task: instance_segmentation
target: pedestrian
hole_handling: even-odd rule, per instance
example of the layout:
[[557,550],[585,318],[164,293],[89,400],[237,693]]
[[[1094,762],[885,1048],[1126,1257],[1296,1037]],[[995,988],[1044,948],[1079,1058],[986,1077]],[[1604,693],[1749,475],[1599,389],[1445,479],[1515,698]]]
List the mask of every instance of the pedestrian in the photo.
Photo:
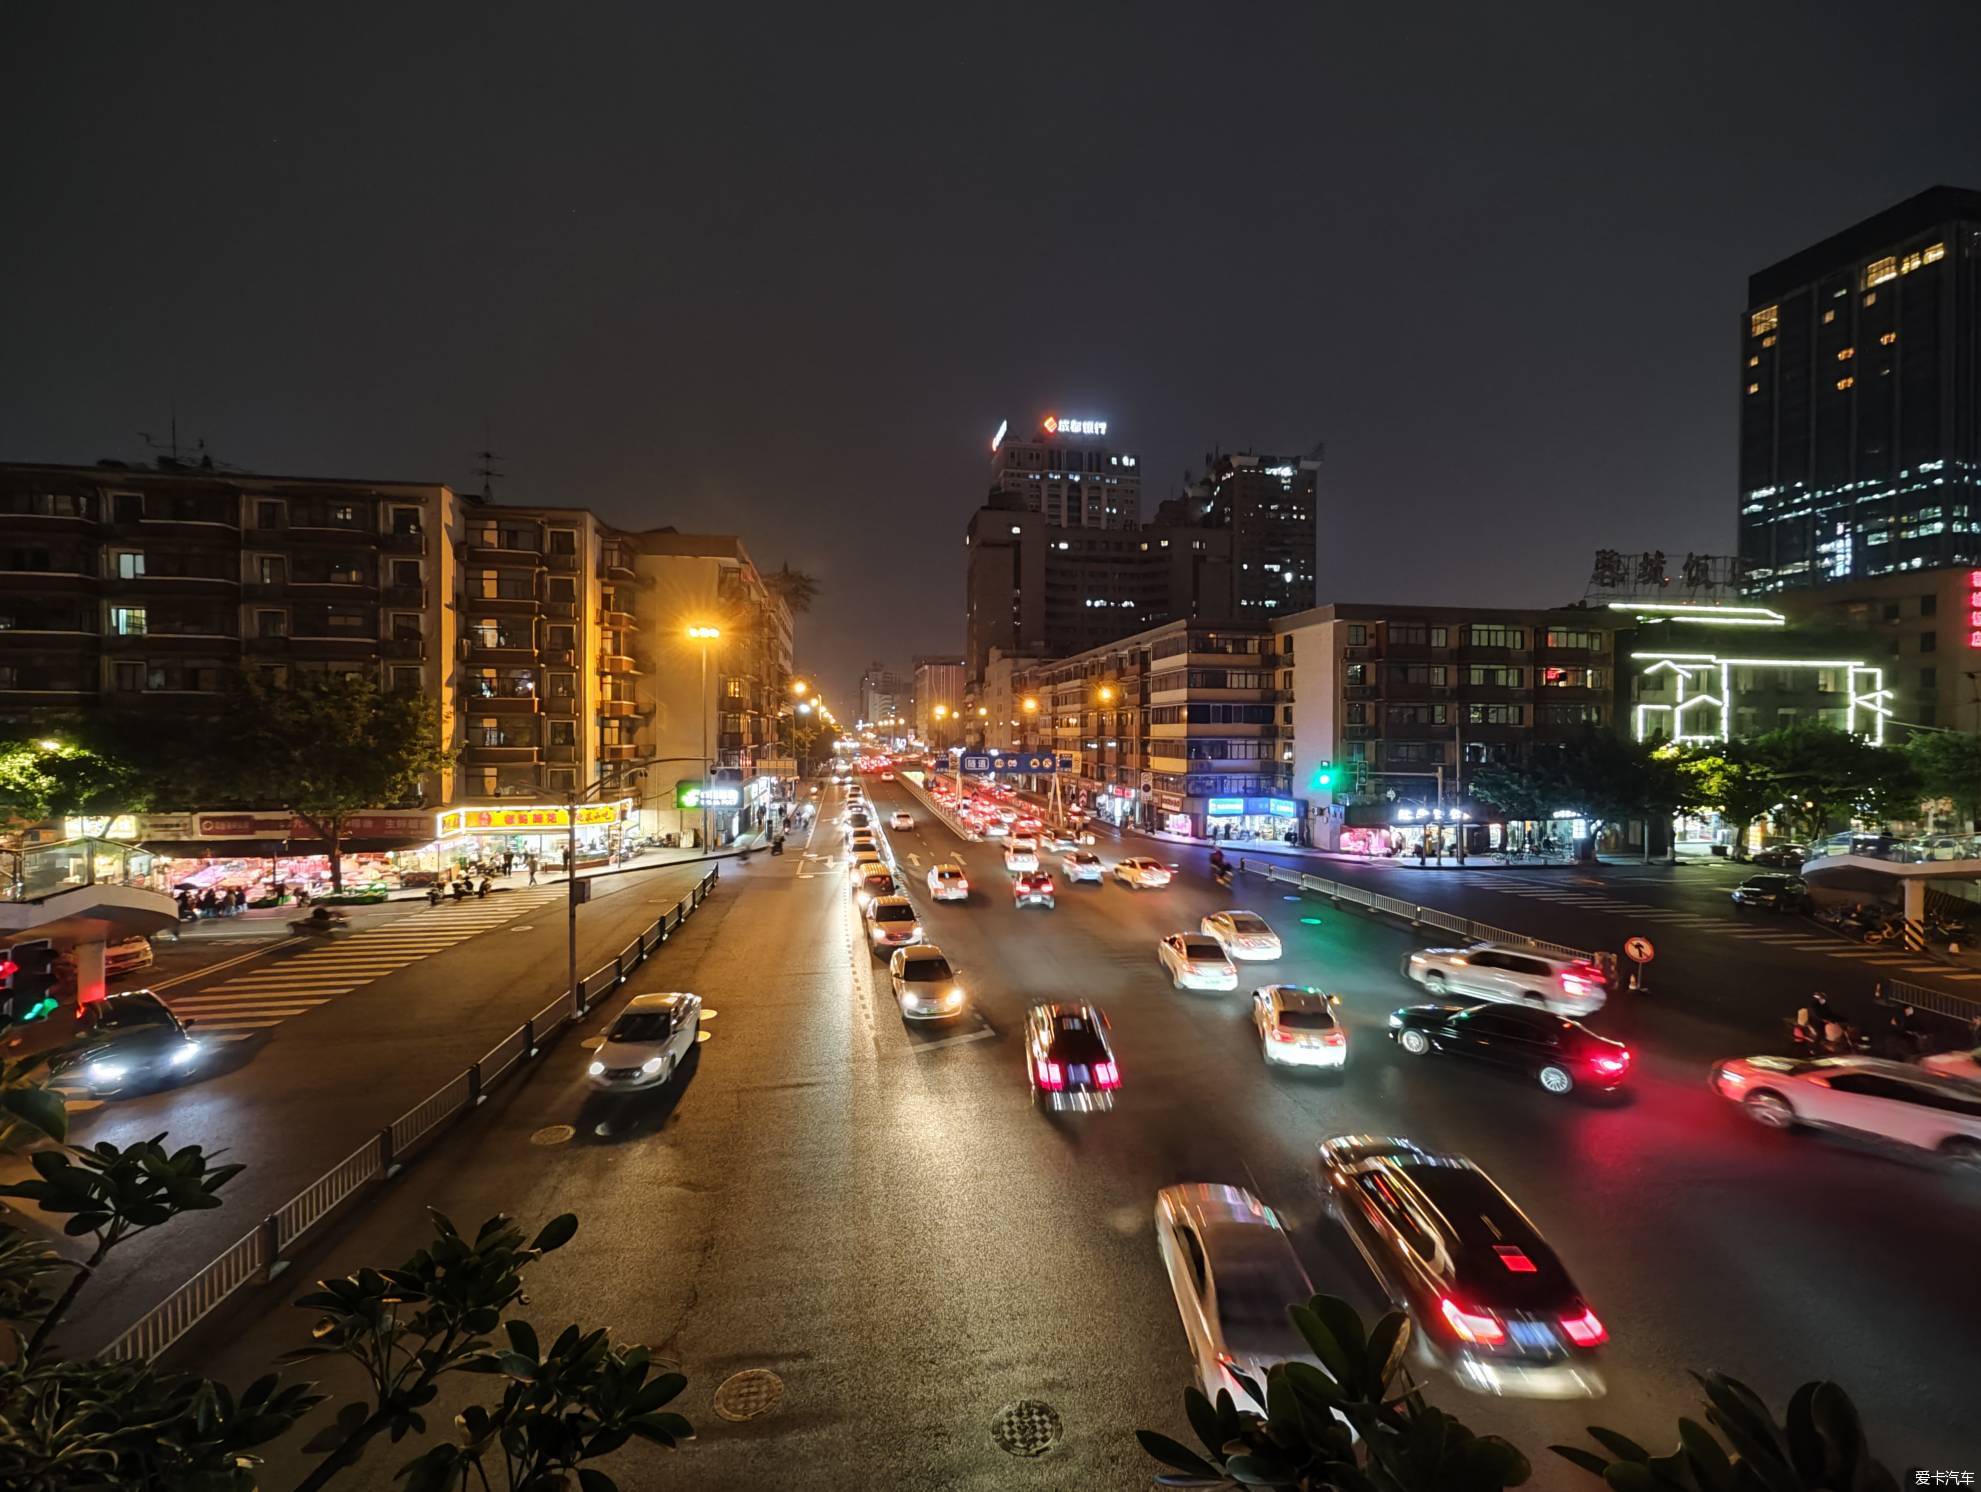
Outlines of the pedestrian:
[[535,855],[526,858],[528,885],[533,886],[537,885],[537,861]]
[[1913,1007],[1905,1004],[1889,1018],[1885,1033],[1885,1056],[1895,1060],[1910,1060],[1919,1054],[1920,1046],[1919,1035]]
[[1426,831],[1420,835],[1417,851],[1420,868],[1424,868],[1427,862],[1429,843],[1429,835]]
[[515,857],[513,849],[505,849],[503,854],[502,867],[502,874],[506,876],[512,873]]

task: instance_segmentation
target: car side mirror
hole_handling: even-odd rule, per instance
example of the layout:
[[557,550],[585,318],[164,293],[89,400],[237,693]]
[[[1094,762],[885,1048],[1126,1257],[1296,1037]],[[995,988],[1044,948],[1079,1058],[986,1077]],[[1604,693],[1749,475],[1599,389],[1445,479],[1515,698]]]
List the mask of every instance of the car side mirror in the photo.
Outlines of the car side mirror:
[[180,1023],[183,1029],[191,1030],[197,1023],[196,1018],[183,1018]]

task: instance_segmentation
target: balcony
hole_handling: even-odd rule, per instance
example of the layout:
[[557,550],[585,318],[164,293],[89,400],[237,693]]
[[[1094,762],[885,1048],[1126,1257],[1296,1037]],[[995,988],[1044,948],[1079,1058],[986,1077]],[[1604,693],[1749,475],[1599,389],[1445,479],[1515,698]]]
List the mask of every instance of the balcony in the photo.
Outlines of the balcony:
[[634,675],[641,671],[631,656],[611,653],[602,653],[599,658],[599,670],[602,674],[615,675]]
[[518,529],[502,530],[484,526],[470,528],[464,539],[464,546],[471,561],[512,567],[545,568],[543,539],[540,534]]
[[461,637],[459,650],[463,659],[476,659],[489,664],[526,664],[535,661],[536,651],[533,639],[526,634],[512,636],[500,634],[491,635],[472,631]]
[[578,615],[577,602],[573,600],[550,599],[541,603],[540,609],[545,616],[561,620],[568,619],[574,620]]
[[629,552],[613,548],[607,548],[602,556],[601,565],[602,574],[607,578],[629,580],[637,579],[637,573],[633,565],[633,557]]
[[383,535],[382,546],[388,553],[396,555],[423,555],[425,551],[425,535],[420,529],[408,530],[396,530]]
[[289,639],[285,634],[276,636],[257,636],[246,639],[244,646],[249,656],[258,657],[286,656],[289,651]]
[[540,702],[537,694],[520,692],[488,694],[469,688],[464,688],[459,695],[458,708],[464,712],[478,714],[512,715],[523,714],[533,715],[539,712]]
[[534,594],[522,595],[478,595],[468,594],[460,603],[463,609],[487,615],[536,615],[540,610],[555,615],[549,606],[540,603]]
[[426,646],[424,637],[399,636],[386,639],[383,648],[385,656],[390,659],[418,661],[424,661],[426,656]]
[[316,548],[321,545],[341,545],[374,548],[381,542],[381,535],[374,529],[347,524],[314,523],[306,521],[299,521],[292,515],[290,521],[280,530],[282,543]]
[[391,584],[384,587],[382,593],[385,604],[400,607],[423,607],[426,600],[425,588],[420,585]]
[[565,717],[576,716],[578,700],[574,695],[549,695],[543,702],[543,712],[550,715]]
[[608,628],[629,629],[637,626],[637,619],[631,612],[610,607],[600,609],[598,616],[599,626]]
[[634,760],[640,748],[634,743],[604,743],[599,748],[599,756],[602,761],[617,762]]
[[580,569],[579,557],[576,552],[553,551],[547,555],[547,568],[554,573],[574,574]]
[[1346,645],[1342,648],[1342,658],[1347,661],[1366,661],[1375,656],[1373,646],[1362,644]]
[[497,766],[504,765],[535,765],[541,760],[540,749],[534,740],[517,740],[495,732],[481,737],[471,733],[463,751],[463,760],[470,764]]
[[632,716],[639,712],[635,701],[623,698],[607,698],[599,701],[597,711],[600,718],[624,718]]

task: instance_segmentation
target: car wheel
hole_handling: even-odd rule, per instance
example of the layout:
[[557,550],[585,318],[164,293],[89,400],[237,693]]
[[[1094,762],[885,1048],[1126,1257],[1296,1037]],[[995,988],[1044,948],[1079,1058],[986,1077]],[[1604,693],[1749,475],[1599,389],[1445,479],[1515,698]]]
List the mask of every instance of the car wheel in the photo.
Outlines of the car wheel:
[[1423,980],[1424,987],[1429,991],[1440,996],[1446,992],[1448,985],[1447,977],[1441,972],[1433,970],[1426,973]]
[[1971,1170],[1981,1170],[1981,1141],[1962,1136],[1956,1136],[1948,1139],[1942,1147],[1942,1153],[1950,1163]]
[[1549,1065],[1542,1068],[1538,1075],[1539,1082],[1546,1091],[1559,1095],[1569,1093],[1574,1088],[1574,1081],[1568,1070],[1556,1065]]
[[1415,1056],[1425,1056],[1431,1051],[1431,1045],[1427,1036],[1421,1031],[1414,1029],[1405,1029],[1399,1034],[1398,1043],[1403,1050]]
[[1743,1100],[1743,1107],[1750,1118],[1766,1127],[1785,1130],[1793,1127],[1796,1122],[1795,1112],[1789,1102],[1777,1093],[1764,1090],[1751,1093]]

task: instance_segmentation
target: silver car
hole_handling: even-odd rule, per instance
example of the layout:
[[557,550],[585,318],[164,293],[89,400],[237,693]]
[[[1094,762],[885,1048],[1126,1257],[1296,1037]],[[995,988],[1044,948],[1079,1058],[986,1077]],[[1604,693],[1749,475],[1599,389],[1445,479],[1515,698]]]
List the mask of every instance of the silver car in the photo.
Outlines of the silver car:
[[1290,1320],[1289,1306],[1306,1303],[1315,1292],[1276,1214],[1246,1190],[1228,1185],[1198,1183],[1171,1186],[1158,1193],[1154,1212],[1158,1248],[1172,1288],[1200,1388],[1214,1401],[1219,1390],[1228,1390],[1237,1406],[1263,1415],[1267,1409],[1238,1382],[1236,1374],[1246,1375],[1264,1392],[1266,1371],[1273,1363],[1317,1363],[1311,1349]]
[[1235,960],[1270,961],[1280,959],[1282,950],[1279,938],[1263,918],[1253,912],[1242,910],[1228,910],[1207,915],[1200,921],[1200,931],[1218,941],[1229,957]]
[[890,958],[889,971],[891,989],[903,1016],[913,1019],[946,1019],[962,1014],[968,996],[957,971],[940,948],[929,943],[897,949]]
[[588,1079],[594,1088],[613,1091],[636,1091],[664,1085],[696,1045],[702,1001],[697,994],[677,992],[637,995],[621,1012],[588,1066]]
[[1606,1001],[1604,973],[1592,963],[1540,953],[1530,949],[1482,942],[1463,948],[1432,948],[1410,953],[1404,961],[1403,974],[1438,997],[1452,995],[1542,1007],[1555,1014],[1579,1019],[1600,1009]]

